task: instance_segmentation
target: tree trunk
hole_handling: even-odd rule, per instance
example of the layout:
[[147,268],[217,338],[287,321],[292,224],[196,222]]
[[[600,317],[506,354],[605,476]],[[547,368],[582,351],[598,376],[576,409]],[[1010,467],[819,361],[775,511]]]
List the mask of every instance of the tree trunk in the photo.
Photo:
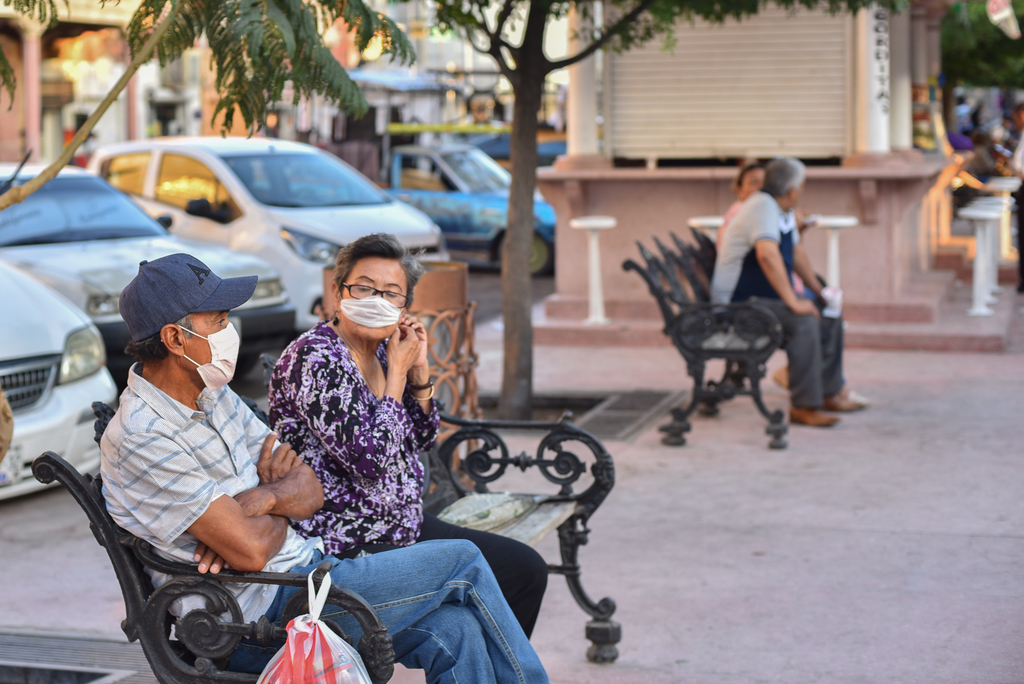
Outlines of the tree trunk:
[[508,224],[504,240],[502,267],[502,285],[504,332],[504,361],[502,386],[499,401],[499,415],[507,419],[529,419],[532,399],[533,339],[531,316],[532,303],[529,260],[535,225],[533,198],[536,184],[537,154],[537,114],[540,106],[544,76],[543,71],[532,71],[529,64],[519,64],[510,147],[512,175],[508,209]]

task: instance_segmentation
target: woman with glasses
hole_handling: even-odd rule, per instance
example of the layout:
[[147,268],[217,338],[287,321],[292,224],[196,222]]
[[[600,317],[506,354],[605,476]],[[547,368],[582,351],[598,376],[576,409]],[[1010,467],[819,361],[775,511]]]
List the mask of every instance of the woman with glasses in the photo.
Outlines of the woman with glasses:
[[339,252],[331,294],[337,306],[337,315],[301,335],[284,350],[271,376],[269,392],[271,426],[318,475],[326,496],[323,508],[311,518],[291,523],[301,535],[322,537],[326,553],[342,558],[384,551],[430,539],[468,539],[476,544],[491,566],[504,595],[528,637],[532,632],[546,587],[548,570],[545,561],[529,546],[497,535],[453,526],[423,512],[421,500],[425,476],[418,454],[433,446],[440,424],[427,362],[428,339],[424,325],[408,313],[415,285],[425,269],[391,234],[373,234],[354,241]]

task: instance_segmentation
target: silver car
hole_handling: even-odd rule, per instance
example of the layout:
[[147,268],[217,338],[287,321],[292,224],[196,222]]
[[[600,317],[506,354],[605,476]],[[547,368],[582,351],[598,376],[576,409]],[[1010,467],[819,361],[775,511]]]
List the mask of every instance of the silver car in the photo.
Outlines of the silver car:
[[97,329],[83,313],[63,298],[21,271],[0,260],[0,321],[0,383],[14,414],[14,432],[10,451],[0,463],[0,500],[45,488],[31,474],[31,462],[44,451],[52,451],[65,458],[81,472],[94,471],[99,465],[100,452],[94,440],[92,401],[113,402],[116,397],[115,384],[106,368],[103,342]]

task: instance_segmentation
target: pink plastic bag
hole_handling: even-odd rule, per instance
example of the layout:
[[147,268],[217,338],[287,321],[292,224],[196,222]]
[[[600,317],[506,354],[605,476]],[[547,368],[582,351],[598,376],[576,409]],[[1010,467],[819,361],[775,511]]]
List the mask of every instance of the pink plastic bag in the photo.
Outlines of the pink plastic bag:
[[372,684],[367,672],[356,650],[340,637],[324,623],[319,620],[319,616],[326,602],[331,586],[330,575],[325,575],[319,592],[315,591],[311,573],[307,581],[310,595],[310,613],[296,617],[287,626],[287,637],[285,645],[268,664],[257,680],[257,684]]

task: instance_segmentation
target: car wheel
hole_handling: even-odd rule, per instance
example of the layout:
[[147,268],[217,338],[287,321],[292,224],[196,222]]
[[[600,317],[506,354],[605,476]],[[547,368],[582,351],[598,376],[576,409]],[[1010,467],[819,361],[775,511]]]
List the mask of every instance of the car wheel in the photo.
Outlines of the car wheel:
[[554,272],[554,246],[540,235],[534,232],[533,241],[531,246],[530,263],[531,275],[548,275]]
[[[554,272],[554,246],[539,234],[535,232],[533,236],[529,260],[530,275],[548,275]],[[503,260],[503,249],[505,236],[503,233],[496,248],[496,260],[500,266]]]

